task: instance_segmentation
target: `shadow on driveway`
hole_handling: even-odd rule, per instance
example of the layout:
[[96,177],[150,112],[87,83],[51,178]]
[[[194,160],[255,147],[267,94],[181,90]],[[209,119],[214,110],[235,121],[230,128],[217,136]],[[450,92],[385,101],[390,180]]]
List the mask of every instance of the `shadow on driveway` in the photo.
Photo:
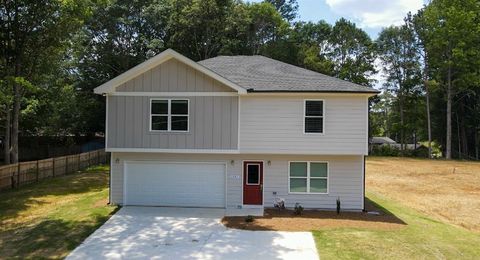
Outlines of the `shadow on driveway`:
[[218,259],[318,259],[317,253],[313,237],[310,232],[246,231],[242,230],[228,229],[219,222],[225,213],[223,209],[166,208],[158,207],[124,207],[115,215],[71,253],[67,259],[96,259],[100,258],[113,259]]

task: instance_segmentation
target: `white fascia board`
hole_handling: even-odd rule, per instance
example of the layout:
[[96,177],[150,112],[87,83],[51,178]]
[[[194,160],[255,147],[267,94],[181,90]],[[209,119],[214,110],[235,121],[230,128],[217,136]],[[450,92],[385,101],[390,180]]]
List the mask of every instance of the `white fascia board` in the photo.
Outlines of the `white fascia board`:
[[194,61],[182,55],[171,49],[167,49],[161,53],[145,61],[123,73],[118,76],[94,89],[94,93],[99,94],[109,94],[115,92],[115,88],[126,82],[164,62],[172,58],[174,58],[181,62],[182,62],[207,75],[231,88],[235,90],[240,94],[245,94],[248,92],[243,88],[223,77]]

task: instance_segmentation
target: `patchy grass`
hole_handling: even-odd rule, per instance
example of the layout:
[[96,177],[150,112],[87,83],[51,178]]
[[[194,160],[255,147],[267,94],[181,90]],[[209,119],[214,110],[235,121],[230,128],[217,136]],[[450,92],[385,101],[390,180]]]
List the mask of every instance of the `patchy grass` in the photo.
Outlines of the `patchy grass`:
[[313,232],[321,259],[460,259],[480,259],[480,202],[480,163],[471,162],[430,160],[405,158],[379,157],[369,157],[367,161],[366,188],[369,199],[382,207],[407,224],[404,228],[395,230],[381,230],[369,228],[354,228],[350,227],[319,230]]
[[390,212],[407,224],[404,228],[393,230],[381,230],[369,228],[336,228],[313,231],[319,254],[321,259],[480,259],[480,237],[478,233],[432,219],[417,211],[400,205],[400,204],[375,193],[367,193],[368,197],[373,201],[384,207]]
[[377,193],[423,213],[435,219],[454,224],[472,230],[480,232],[480,163],[476,162],[432,160],[404,158],[368,157],[367,164],[366,186],[368,191]]
[[84,172],[51,179],[44,180],[39,183],[22,187],[18,190],[9,191],[0,193],[0,258],[63,258],[112,215],[117,208],[107,205],[108,199],[108,167],[103,166],[88,169]]

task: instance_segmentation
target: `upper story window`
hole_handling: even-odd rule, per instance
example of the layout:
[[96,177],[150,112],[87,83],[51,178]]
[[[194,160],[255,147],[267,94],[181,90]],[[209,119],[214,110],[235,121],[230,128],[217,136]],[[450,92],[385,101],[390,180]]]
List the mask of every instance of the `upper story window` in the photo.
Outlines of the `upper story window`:
[[305,100],[304,109],[304,133],[317,133],[321,134],[324,133],[324,100]]
[[184,132],[188,132],[189,128],[189,100],[185,99],[152,99],[150,109],[150,130],[153,131]]

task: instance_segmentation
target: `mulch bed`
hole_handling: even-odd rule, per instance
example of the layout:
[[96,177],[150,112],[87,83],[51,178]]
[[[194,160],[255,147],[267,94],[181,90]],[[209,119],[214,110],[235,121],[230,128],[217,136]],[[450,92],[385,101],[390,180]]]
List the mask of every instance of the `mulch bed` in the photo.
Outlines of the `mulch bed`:
[[407,224],[389,212],[376,207],[373,203],[369,203],[366,206],[367,211],[376,211],[380,213],[379,215],[374,215],[363,212],[341,212],[338,216],[335,211],[309,210],[304,210],[301,215],[294,215],[293,210],[265,209],[263,217],[254,217],[253,222],[246,222],[246,217],[223,217],[222,223],[229,228],[258,231],[264,231],[268,230],[277,231],[308,231],[342,227],[357,228],[379,229],[384,230],[392,230],[404,227]]

